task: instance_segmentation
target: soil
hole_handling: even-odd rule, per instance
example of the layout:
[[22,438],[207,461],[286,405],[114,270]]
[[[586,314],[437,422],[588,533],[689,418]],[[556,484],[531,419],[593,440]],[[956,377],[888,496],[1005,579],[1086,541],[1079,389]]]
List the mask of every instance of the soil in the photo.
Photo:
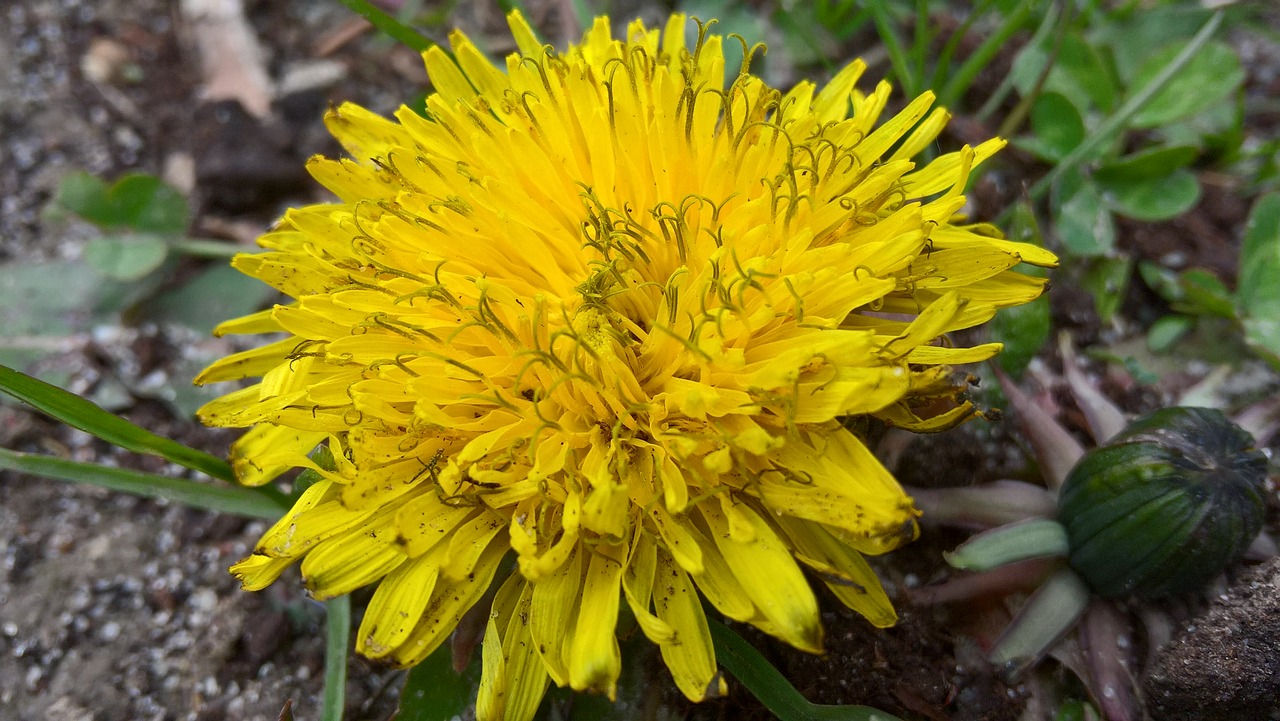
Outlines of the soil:
[[[325,106],[350,99],[383,114],[424,91],[426,78],[416,54],[370,33],[353,31],[348,11],[330,0],[247,1],[247,15],[267,55],[264,67],[281,90],[269,117],[258,117],[234,101],[202,98],[200,59],[178,2],[166,0],[36,0],[8,5],[0,14],[0,262],[77,258],[92,229],[50,220],[46,209],[61,176],[77,169],[110,178],[132,169],[162,175],[189,193],[196,209],[194,234],[247,243],[286,208],[321,198],[302,170],[306,156],[340,153],[319,121]],[[243,593],[225,569],[249,551],[264,524],[5,472],[0,488],[0,718],[27,721],[276,719],[288,699],[298,719],[319,718],[324,657],[323,606],[305,597],[295,572],[261,593]],[[824,598],[827,656],[803,655],[749,629],[739,629],[813,702],[871,705],[907,719],[1015,720],[1025,705],[1026,687],[1010,687],[988,666],[976,644],[953,631],[949,615],[909,604],[908,589],[946,575],[939,551],[953,547],[961,536],[933,533],[878,567],[902,617],[898,627],[881,632]],[[156,371],[177,377],[173,362],[192,341],[180,332],[145,320],[94,331],[54,360],[73,390],[87,394],[111,384],[131,388]],[[916,441],[896,469],[905,483],[961,485],[1030,473],[1010,423],[958,429]],[[1167,261],[1171,256],[1234,277],[1238,235],[1247,207],[1231,189],[1215,189],[1192,213],[1166,226],[1125,226],[1122,245],[1138,257]],[[11,405],[0,405],[0,447],[181,475],[181,469],[128,454]],[[402,675],[352,657],[347,688],[347,719],[392,718]],[[133,393],[119,403],[124,414],[145,427],[220,455],[233,436],[199,427],[163,404]],[[1072,330],[1081,345],[1118,331],[1100,323],[1087,294],[1063,282],[1052,293],[1055,327]],[[729,698],[692,709],[666,693],[663,705],[678,718],[769,718],[769,714],[736,685]],[[462,3],[437,32],[457,23],[505,51],[500,12],[484,3]],[[1157,399],[1124,376],[1100,371],[1100,383],[1131,412],[1167,402],[1176,386]],[[571,37],[568,3],[525,2],[550,39]],[[979,214],[989,216],[1011,199],[1015,186],[997,173],[973,193]],[[1137,285],[1124,313],[1140,325],[1161,309],[1160,301]],[[974,88],[980,94],[1000,83],[1011,49]],[[1273,58],[1251,71],[1259,89],[1276,82]],[[215,357],[234,349],[227,341],[201,341]],[[1011,174],[1029,160],[1011,153]],[[614,14],[658,13],[646,5]],[[1059,398],[1078,429],[1078,411]]]
[[1218,601],[1210,612],[1186,625],[1176,639],[1162,649],[1145,681],[1145,691],[1153,712],[1170,721],[1262,721],[1278,718],[1280,693],[1280,560],[1275,560],[1255,570]]

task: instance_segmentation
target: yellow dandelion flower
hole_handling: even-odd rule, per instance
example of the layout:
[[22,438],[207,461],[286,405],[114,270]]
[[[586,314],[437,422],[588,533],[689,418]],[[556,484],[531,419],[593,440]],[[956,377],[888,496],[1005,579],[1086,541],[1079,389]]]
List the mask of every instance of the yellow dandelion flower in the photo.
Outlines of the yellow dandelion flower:
[[[1052,266],[1056,258],[1037,247],[1006,241],[990,226],[957,224],[969,171],[1005,144],[997,139],[916,166],[910,159],[935,140],[949,116],[926,94],[877,127],[891,89],[856,90],[864,63],[853,61],[820,91],[806,81],[783,95],[743,68],[726,87],[721,38],[700,24],[690,49],[683,15],[673,15],[662,32],[634,21],[618,40],[603,17],[564,55],[543,47],[518,12],[509,21],[520,50],[497,70],[461,32],[423,56],[435,88],[424,118],[403,107],[392,122],[351,104],[329,111],[326,123],[354,160],[311,159],[308,170],[341,201],[292,210],[261,241],[267,252],[236,257],[234,267],[279,289],[294,302],[225,323],[220,333],[283,333],[285,339],[220,360],[200,375],[198,383],[260,377],[260,382],[211,402],[199,414],[210,425],[252,428],[232,448],[241,481],[259,485],[296,466],[323,476],[232,570],[248,589],[262,589],[298,560],[309,592],[321,599],[378,583],[357,636],[359,653],[407,666],[430,655],[515,557],[494,598],[484,642],[480,718],[531,717],[549,683],[613,695],[622,663],[614,630],[622,598],[660,652],[683,694],[695,701],[723,691],[701,601],[809,652],[823,648],[818,609],[804,567],[878,627],[893,624],[896,614],[862,553],[883,553],[914,537],[916,513],[909,498],[841,419],[864,415],[918,431],[948,427],[976,413],[956,396],[948,364],[984,360],[1000,346],[954,347],[938,339],[1040,295],[1044,282],[1010,270],[1020,262]],[[336,461],[330,470],[307,457],[325,443]]]

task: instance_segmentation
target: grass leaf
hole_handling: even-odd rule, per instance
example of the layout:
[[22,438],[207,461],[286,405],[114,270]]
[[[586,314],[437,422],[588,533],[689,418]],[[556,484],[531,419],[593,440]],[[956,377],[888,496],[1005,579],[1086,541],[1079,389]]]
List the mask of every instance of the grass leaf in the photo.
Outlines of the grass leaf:
[[707,618],[718,662],[736,678],[771,712],[783,721],[902,721],[896,717],[870,707],[853,705],[841,706],[813,704],[803,697],[776,668],[771,665],[758,651],[727,626],[713,619]]
[[164,499],[199,509],[248,517],[275,520],[281,516],[283,510],[279,504],[255,490],[237,486],[217,486],[136,471],[74,461],[48,456],[16,452],[0,448],[0,469],[9,470],[104,488],[149,498]]
[[366,0],[339,0],[342,4],[363,17],[371,24],[385,34],[404,45],[420,53],[436,44],[421,34],[375,6]]
[[88,400],[0,364],[0,390],[30,405],[55,419],[129,451],[158,456],[221,480],[235,482],[235,477],[230,465],[224,460],[157,435],[101,408]]

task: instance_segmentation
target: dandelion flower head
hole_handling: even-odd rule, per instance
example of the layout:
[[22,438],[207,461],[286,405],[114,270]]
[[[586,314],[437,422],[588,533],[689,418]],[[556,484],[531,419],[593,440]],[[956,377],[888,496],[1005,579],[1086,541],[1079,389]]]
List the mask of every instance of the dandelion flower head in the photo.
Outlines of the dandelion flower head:
[[[685,695],[696,701],[723,691],[701,601],[809,652],[823,648],[818,605],[803,568],[874,625],[891,626],[896,614],[862,554],[883,553],[914,537],[917,510],[846,422],[862,415],[916,431],[946,428],[976,414],[958,395],[950,365],[989,359],[1000,346],[953,347],[944,337],[1040,295],[1044,281],[1011,270],[1021,262],[1052,266],[1053,255],[959,218],[970,170],[1004,145],[996,139],[918,165],[911,160],[937,138],[949,116],[925,94],[879,125],[891,88],[856,89],[865,64],[852,61],[821,89],[803,81],[784,95],[750,73],[749,58],[726,83],[722,38],[676,14],[658,31],[635,21],[616,39],[604,17],[562,55],[543,46],[518,12],[508,18],[519,49],[499,70],[461,32],[423,54],[434,90],[423,117],[404,107],[390,120],[348,103],[325,119],[352,159],[312,158],[308,169],[340,202],[293,209],[234,267],[281,290],[292,302],[222,324],[220,334],[283,333],[283,339],[220,360],[196,381],[261,380],[206,405],[199,414],[210,425],[249,428],[231,451],[241,481],[262,484],[293,467],[311,468],[321,476],[233,571],[248,589],[264,588],[296,561],[311,595],[326,599],[377,583],[356,639],[359,653],[407,667],[430,655],[496,582],[483,648],[480,718],[530,718],[550,683],[613,695],[622,664],[615,628],[624,601]],[[309,455],[322,444],[334,463],[317,465]]]

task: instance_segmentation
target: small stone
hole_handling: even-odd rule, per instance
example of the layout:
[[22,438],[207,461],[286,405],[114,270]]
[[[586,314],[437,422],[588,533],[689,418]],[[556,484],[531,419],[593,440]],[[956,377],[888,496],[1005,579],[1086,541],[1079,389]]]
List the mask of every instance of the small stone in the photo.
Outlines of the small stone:
[[81,60],[81,70],[85,77],[93,83],[106,84],[121,78],[130,62],[130,50],[122,44],[109,38],[100,37],[91,41],[87,50]]
[[118,639],[121,633],[121,628],[120,624],[114,621],[108,621],[102,628],[99,633],[100,638],[104,641],[110,642]]
[[196,591],[192,593],[189,599],[189,603],[194,611],[201,613],[206,614],[212,614],[217,602],[217,597],[214,591],[204,588]]

